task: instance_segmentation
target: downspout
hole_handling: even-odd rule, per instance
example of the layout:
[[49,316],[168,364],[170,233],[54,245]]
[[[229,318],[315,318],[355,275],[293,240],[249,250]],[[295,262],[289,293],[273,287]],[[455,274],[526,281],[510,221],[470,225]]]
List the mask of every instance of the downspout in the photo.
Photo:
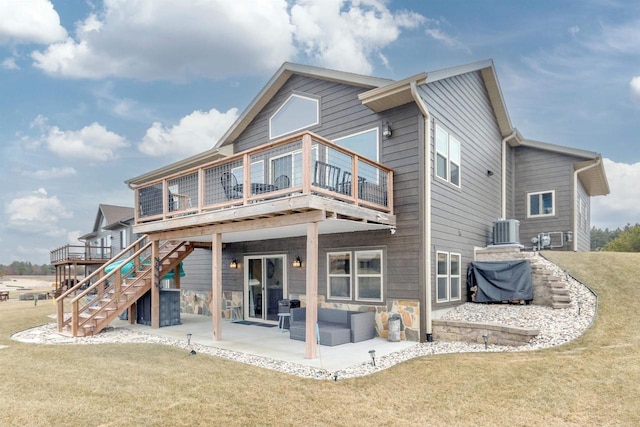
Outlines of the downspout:
[[518,132],[514,129],[511,135],[505,137],[502,141],[502,164],[501,183],[502,187],[501,192],[501,219],[506,219],[507,215],[507,193],[506,191],[507,187],[506,183],[507,173],[507,142],[515,137]]
[[573,223],[572,225],[574,238],[573,239],[573,251],[576,252],[578,251],[578,225],[577,227],[578,219],[577,220],[578,213],[576,208],[578,197],[578,175],[582,172],[598,166],[600,165],[601,161],[601,156],[598,156],[596,160],[593,164],[589,165],[575,171],[574,170],[573,188],[574,186],[573,203]]
[[425,253],[425,269],[426,285],[425,306],[426,328],[426,336],[427,342],[433,342],[432,321],[432,279],[431,256],[431,156],[431,120],[427,105],[420,96],[417,91],[417,85],[416,81],[411,81],[410,86],[411,94],[421,112],[424,117],[425,123],[425,138],[426,142],[425,147],[425,225],[424,231]]

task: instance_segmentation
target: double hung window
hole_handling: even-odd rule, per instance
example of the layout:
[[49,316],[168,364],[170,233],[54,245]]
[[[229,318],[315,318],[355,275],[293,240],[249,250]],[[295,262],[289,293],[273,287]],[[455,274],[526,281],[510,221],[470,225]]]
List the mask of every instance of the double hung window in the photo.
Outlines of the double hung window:
[[437,252],[437,286],[436,290],[437,298],[437,302],[441,302],[456,301],[461,299],[461,254],[445,252]]

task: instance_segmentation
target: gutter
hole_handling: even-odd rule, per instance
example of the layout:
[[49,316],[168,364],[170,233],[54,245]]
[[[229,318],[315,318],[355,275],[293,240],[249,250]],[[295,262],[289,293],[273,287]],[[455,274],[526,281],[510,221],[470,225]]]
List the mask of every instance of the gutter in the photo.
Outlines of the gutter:
[[577,187],[579,173],[590,169],[599,166],[602,160],[601,156],[598,156],[595,162],[578,170],[574,171],[573,187],[573,222],[572,226],[574,235],[573,244],[573,251],[576,252],[578,251],[578,224],[578,213],[576,207],[577,207],[578,193],[578,185]]
[[431,142],[431,118],[427,106],[424,101],[417,92],[417,82],[414,80],[410,82],[410,93],[424,117],[425,123],[425,178],[425,227],[424,231],[425,253],[425,261],[426,293],[425,297],[426,337],[427,342],[433,342],[432,323],[432,290],[431,245]]
[[514,138],[517,134],[517,130],[513,128],[512,134],[506,137],[502,141],[502,161],[501,186],[502,184],[501,193],[501,218],[506,220],[507,214],[506,212],[507,208],[506,176],[507,174],[507,141]]

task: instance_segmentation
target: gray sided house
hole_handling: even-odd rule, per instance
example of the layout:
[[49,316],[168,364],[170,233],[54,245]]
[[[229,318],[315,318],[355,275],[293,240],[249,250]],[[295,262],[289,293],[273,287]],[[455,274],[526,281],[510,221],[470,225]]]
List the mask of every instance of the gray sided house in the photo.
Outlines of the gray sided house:
[[[244,319],[276,323],[280,299],[298,300],[306,307],[307,327],[314,325],[317,313],[308,307],[329,307],[374,312],[377,335],[386,336],[389,316],[400,314],[405,340],[430,341],[432,313],[467,302],[466,269],[476,250],[495,243],[519,243],[516,226],[505,241],[494,239],[495,223],[518,224],[523,247],[532,247],[531,237],[563,250],[588,250],[590,197],[609,193],[606,176],[598,154],[524,139],[511,124],[492,61],[485,61],[394,81],[285,62],[213,149],[126,181],[135,194],[135,232],[155,242],[184,242],[195,247],[183,261],[186,274],[181,283],[183,311],[212,315],[213,339],[220,339],[219,320],[233,310]],[[307,339],[307,356],[315,355],[315,340]]]
[[56,279],[57,289],[67,285],[69,280],[78,281],[78,266],[84,267],[84,276],[88,275],[102,266],[116,254],[127,247],[132,241],[132,230],[134,219],[134,208],[100,204],[97,212],[92,231],[78,238],[80,244],[68,244],[51,251],[50,255],[51,263],[56,267]]

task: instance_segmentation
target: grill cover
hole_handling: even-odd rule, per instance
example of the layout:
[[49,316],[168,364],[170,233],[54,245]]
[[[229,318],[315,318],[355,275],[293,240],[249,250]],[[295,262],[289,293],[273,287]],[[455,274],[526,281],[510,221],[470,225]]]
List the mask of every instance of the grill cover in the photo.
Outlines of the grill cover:
[[533,288],[531,270],[530,264],[528,260],[523,260],[519,261],[471,262],[468,267],[467,276],[467,281],[469,288],[477,286],[475,297],[475,302],[496,302],[518,300],[522,300],[529,301],[533,300]]

